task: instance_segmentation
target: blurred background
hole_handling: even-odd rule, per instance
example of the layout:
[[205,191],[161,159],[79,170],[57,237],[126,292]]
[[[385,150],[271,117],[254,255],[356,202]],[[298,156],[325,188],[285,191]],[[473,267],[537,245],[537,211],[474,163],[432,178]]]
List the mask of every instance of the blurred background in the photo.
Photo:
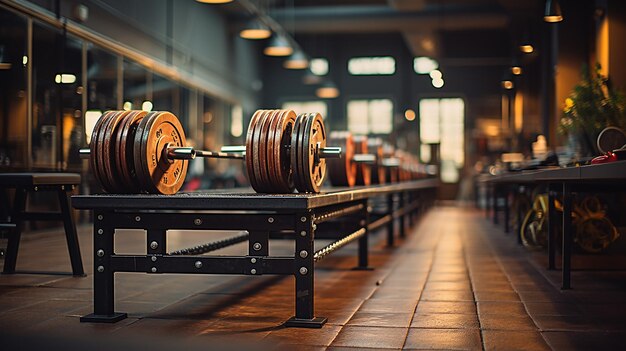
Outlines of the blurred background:
[[[472,199],[474,175],[496,168],[503,154],[514,153],[525,160],[537,158],[538,150],[553,150],[563,157],[581,157],[585,153],[563,127],[568,98],[580,81],[584,66],[609,78],[609,87],[616,90],[626,86],[626,2],[617,0],[412,0],[299,0],[183,1],[164,0],[4,1],[0,1],[0,172],[27,170],[66,171],[83,173],[82,193],[101,192],[90,173],[87,162],[78,158],[78,149],[88,145],[95,122],[105,110],[135,109],[171,111],[181,119],[190,145],[216,151],[221,146],[243,144],[251,115],[259,108],[286,108],[301,112],[319,112],[324,116],[327,129],[381,137],[416,156],[425,164],[438,164],[442,183],[440,199]],[[193,160],[184,189],[190,190],[248,185],[241,161]]]

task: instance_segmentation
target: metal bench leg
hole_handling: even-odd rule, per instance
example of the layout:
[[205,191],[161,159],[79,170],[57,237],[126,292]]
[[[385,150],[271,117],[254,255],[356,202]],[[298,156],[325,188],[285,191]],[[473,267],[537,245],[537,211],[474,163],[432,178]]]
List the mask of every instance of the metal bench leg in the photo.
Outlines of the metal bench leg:
[[556,196],[555,192],[550,184],[548,191],[548,252],[548,269],[552,270],[556,269],[555,261],[556,251],[556,242],[557,228],[556,224],[557,218],[556,213],[555,204],[554,204]]
[[[406,234],[405,232],[406,220],[406,213],[402,212],[404,213],[400,216],[400,218],[399,237],[404,238]],[[399,205],[403,212],[404,211],[406,206],[407,206],[406,197],[405,193],[401,192],[399,194]]]
[[365,234],[359,238],[358,243],[358,265],[354,270],[373,270],[373,268],[369,267],[368,245],[368,238],[369,232],[368,228],[369,220],[369,214],[367,201],[365,201],[363,209],[361,213],[362,215],[360,219],[360,227],[365,229]]
[[393,218],[394,208],[394,199],[393,194],[391,194],[387,196],[387,200],[388,214],[392,217],[387,225],[387,246],[391,247],[394,246],[394,231],[395,231],[394,227],[395,219]]
[[312,217],[310,212],[296,215],[296,230],[295,237],[296,239],[294,264],[295,288],[296,292],[295,297],[295,316],[285,322],[285,326],[290,327],[321,328],[326,322],[328,318],[322,317],[315,317],[314,312],[314,233],[315,227],[312,221]]
[[112,218],[106,218],[107,214],[95,212],[94,227],[94,274],[93,280],[94,282],[93,290],[94,298],[94,313],[80,317],[80,322],[87,322],[113,323],[126,318],[128,314],[122,313],[114,312],[114,271],[111,262],[111,257],[114,253],[114,230],[112,226],[105,225],[106,221],[112,221]]
[[77,231],[75,223],[72,216],[72,210],[70,206],[70,192],[60,188],[57,192],[59,200],[61,216],[62,216],[63,220],[67,244],[72,268],[73,276],[85,276]]
[[14,229],[9,232],[4,266],[3,271],[4,274],[11,274],[15,273],[16,263],[22,231],[22,215],[25,211],[27,193],[27,189],[23,188],[16,188],[15,193],[14,203],[11,215],[11,222],[16,224]]

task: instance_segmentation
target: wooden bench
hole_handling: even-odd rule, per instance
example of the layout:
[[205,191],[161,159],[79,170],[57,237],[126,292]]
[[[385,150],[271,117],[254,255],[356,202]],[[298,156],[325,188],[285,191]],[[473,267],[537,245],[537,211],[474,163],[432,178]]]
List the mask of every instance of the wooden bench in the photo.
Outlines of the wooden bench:
[[[81,178],[79,174],[73,173],[0,173],[0,189],[15,189],[15,195],[12,207],[7,204],[10,209],[10,216],[7,222],[0,224],[0,227],[8,233],[8,239],[3,274],[10,274],[15,273],[16,264],[23,223],[25,221],[63,221],[73,276],[85,276],[84,272],[76,227],[72,217],[72,211],[70,205],[70,199],[71,191],[80,184]],[[43,192],[41,191],[57,192],[60,209],[60,212],[29,212],[26,208],[27,197],[30,192]]]

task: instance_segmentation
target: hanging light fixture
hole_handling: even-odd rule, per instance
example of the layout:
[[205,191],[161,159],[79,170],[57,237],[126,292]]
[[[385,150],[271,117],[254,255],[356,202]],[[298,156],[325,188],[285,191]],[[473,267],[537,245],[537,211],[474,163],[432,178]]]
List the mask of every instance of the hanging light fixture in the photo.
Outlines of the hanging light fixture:
[[545,10],[544,15],[544,21],[551,23],[561,22],[563,19],[560,6],[558,0],[546,0]]
[[320,85],[321,86],[316,89],[316,93],[317,97],[322,98],[330,99],[338,97],[340,94],[339,90],[335,84],[331,81],[326,81]]
[[318,75],[314,74],[311,70],[312,69],[307,69],[307,70],[302,79],[303,83],[307,85],[313,85],[318,84],[321,82],[322,78]]
[[240,37],[246,39],[258,40],[261,39],[266,39],[270,37],[272,33],[268,26],[263,23],[258,19],[254,19],[249,21],[245,27],[240,31]]
[[293,53],[293,49],[285,36],[279,34],[275,34],[270,41],[270,43],[264,50],[264,54],[270,56],[288,56]]
[[511,67],[510,69],[512,74],[517,76],[522,74],[522,68],[518,58],[516,57],[514,57],[512,61]]
[[289,69],[307,69],[309,66],[309,61],[305,54],[300,50],[296,50],[283,64],[284,68]]

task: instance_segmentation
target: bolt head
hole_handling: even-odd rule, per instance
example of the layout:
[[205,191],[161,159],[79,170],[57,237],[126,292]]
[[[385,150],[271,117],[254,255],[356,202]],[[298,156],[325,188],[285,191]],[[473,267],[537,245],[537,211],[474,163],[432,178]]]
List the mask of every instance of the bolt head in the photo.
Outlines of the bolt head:
[[256,269],[251,269],[250,273],[254,275],[255,274],[257,273]]
[[105,269],[104,266],[98,266],[97,269],[97,271],[101,273],[104,272]]
[[152,267],[151,270],[152,273],[156,273],[157,272],[157,268],[156,267]]
[[135,219],[135,221],[139,222],[140,220],[141,222],[141,217],[140,216],[136,216]]
[[261,250],[262,246],[260,243],[257,242],[253,244],[253,249],[257,251]]
[[158,248],[159,244],[158,246],[158,242],[154,241],[153,240],[150,244],[150,248],[154,250]]
[[305,232],[304,230],[300,232],[300,234],[302,237],[306,236],[306,230]]
[[155,256],[151,256],[151,260],[152,262],[156,262],[157,261],[157,257]]
[[305,267],[300,267],[299,272],[302,275],[306,275],[308,273],[308,269]]
[[196,261],[194,265],[197,269],[203,268],[202,267],[203,265],[201,261]]
[[98,220],[102,220],[103,218],[103,216],[102,215],[98,215],[97,218]]
[[104,250],[100,249],[98,250],[97,251],[97,256],[99,257],[103,257],[105,253]]
[[196,218],[195,220],[194,218],[194,224],[196,225],[200,225],[202,224],[202,220],[200,218]]
[[308,256],[308,252],[306,250],[302,250],[301,252],[300,250],[299,256],[302,258],[306,258]]
[[252,262],[253,264],[257,262],[257,259],[255,258],[251,258],[250,262],[251,260],[251,264]]
[[100,235],[104,234],[103,233],[103,229],[98,229],[97,233]]
[[269,217],[268,220],[269,223],[273,223],[274,222],[274,218],[273,217]]
[[306,222],[306,218],[307,217],[303,216],[300,218],[301,222],[304,222],[302,223]]

